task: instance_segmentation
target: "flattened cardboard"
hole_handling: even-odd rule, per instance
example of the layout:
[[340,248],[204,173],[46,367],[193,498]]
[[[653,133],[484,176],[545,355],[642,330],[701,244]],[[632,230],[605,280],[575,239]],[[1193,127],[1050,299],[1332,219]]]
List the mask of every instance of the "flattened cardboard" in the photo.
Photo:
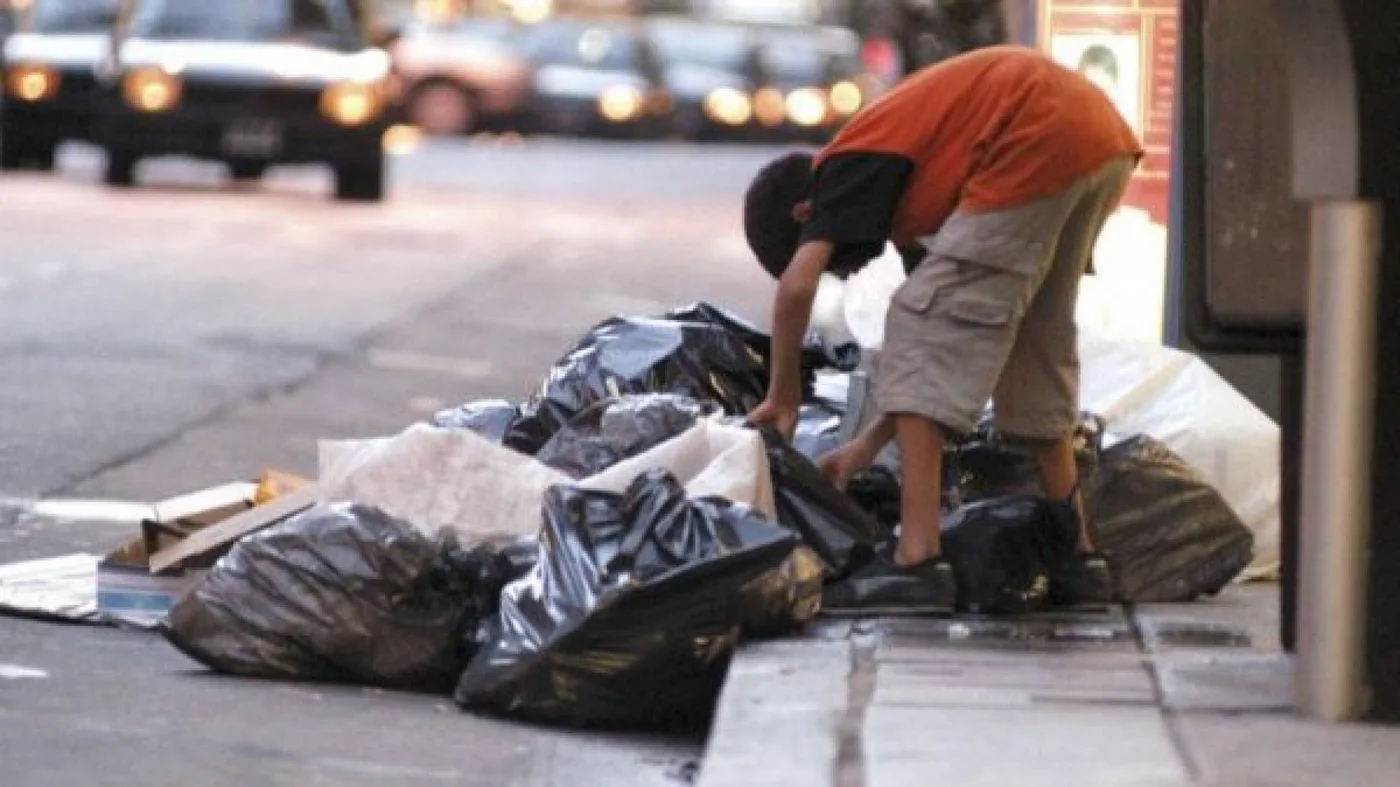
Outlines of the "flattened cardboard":
[[203,525],[213,524],[251,505],[257,490],[257,485],[249,482],[235,482],[201,490],[160,501],[152,505],[152,515],[148,518],[155,523],[168,524],[182,521]]
[[243,511],[215,524],[196,530],[181,540],[151,555],[149,561],[149,574],[159,574],[178,568],[196,559],[205,558],[226,548],[242,537],[274,525],[318,503],[317,489],[313,484],[277,498],[268,503]]

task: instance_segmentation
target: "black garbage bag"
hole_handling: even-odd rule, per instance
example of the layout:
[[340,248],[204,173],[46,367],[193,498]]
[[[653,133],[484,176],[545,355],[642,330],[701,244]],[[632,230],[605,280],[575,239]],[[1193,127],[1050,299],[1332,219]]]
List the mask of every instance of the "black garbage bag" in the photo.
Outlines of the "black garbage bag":
[[1051,514],[1051,507],[1043,499],[1033,496],[1012,496],[969,503],[946,515],[943,524],[943,549],[958,581],[958,609],[975,614],[1026,614],[1043,609],[1048,600],[1051,567],[1074,551],[1074,533]]
[[663,470],[641,475],[623,495],[558,486],[545,493],[539,564],[527,575],[504,589],[484,647],[462,673],[454,698],[465,708],[566,724],[599,726],[688,727],[703,723],[710,714],[743,623],[746,587],[784,562],[797,546],[795,537],[740,506],[716,499],[689,500],[678,480]]
[[890,531],[878,523],[849,496],[839,490],[824,477],[818,467],[771,429],[763,429],[763,435],[773,481],[778,523],[798,534],[804,544],[815,552],[824,564],[828,580],[837,579],[860,567],[873,557],[875,548],[893,537]]
[[[955,491],[953,503],[961,503],[1008,496],[1041,494],[1038,464],[1029,448],[996,432],[990,419],[985,417],[974,434],[945,451],[944,471],[945,487]],[[1101,450],[1104,422],[1098,415],[1082,413],[1075,432],[1075,453],[1081,476],[1085,478],[1091,475]]]
[[1095,473],[1086,483],[1086,505],[1101,548],[1110,554],[1121,599],[1138,602],[1182,602],[1217,593],[1247,567],[1252,558],[1254,537],[1218,492],[1184,461],[1162,443],[1148,436],[1139,436],[1104,450]]
[[896,470],[877,464],[869,469],[856,474],[850,480],[846,491],[853,501],[864,511],[883,526],[891,531],[901,522],[901,496],[902,492],[901,483]]
[[534,454],[543,444],[524,439],[522,435],[513,435],[512,431],[520,416],[520,408],[502,399],[488,399],[467,403],[457,407],[440,411],[429,422],[435,426],[445,428],[462,428],[469,429],[492,441],[524,453]]
[[698,420],[719,411],[717,405],[677,394],[637,394],[599,402],[578,415],[564,428],[558,431],[535,455],[538,460],[575,478],[582,478],[602,471],[622,460],[635,456],[690,429]]
[[758,577],[744,588],[741,613],[743,634],[749,638],[775,637],[798,632],[819,615],[824,581],[824,567],[820,559],[810,548],[799,544],[782,564]]
[[[514,445],[541,445],[583,411],[600,401],[629,394],[672,393],[717,403],[727,414],[745,414],[759,404],[766,394],[771,338],[726,311],[701,303],[657,317],[614,317],[595,326],[556,363],[534,396],[521,407],[522,417],[512,428],[507,441]],[[812,371],[836,362],[816,345],[809,345],[803,353],[804,380],[809,391]]]
[[[722,327],[739,338],[767,362],[771,357],[771,335],[758,329],[750,323],[726,310],[705,302],[699,302],[683,307],[673,309],[665,314],[665,318],[678,321],[710,323]],[[852,372],[860,363],[859,345],[847,344],[828,349],[814,333],[804,343],[801,364],[804,371],[829,368]]]
[[467,549],[434,541],[375,508],[349,504],[319,505],[277,526],[239,542],[169,614],[162,632],[181,652],[217,671],[245,676],[357,683],[399,689],[448,692],[471,653],[462,651],[463,631],[476,625],[479,614],[494,608],[496,596],[512,572],[496,551],[486,547]]

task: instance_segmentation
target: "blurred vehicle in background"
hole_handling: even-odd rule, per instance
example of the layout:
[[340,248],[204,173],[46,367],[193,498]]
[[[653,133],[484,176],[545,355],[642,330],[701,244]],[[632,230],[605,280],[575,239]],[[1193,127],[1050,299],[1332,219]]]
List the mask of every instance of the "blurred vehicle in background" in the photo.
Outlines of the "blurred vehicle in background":
[[427,134],[440,135],[463,134],[483,128],[495,130],[518,127],[528,103],[534,71],[518,47],[519,25],[507,18],[471,17],[445,22],[418,20],[405,27],[401,35],[389,48],[402,92],[404,118]]
[[0,170],[14,170],[28,167],[46,171],[53,168],[57,146],[65,140],[90,138],[96,94],[96,68],[106,50],[107,40],[117,16],[120,0],[37,0],[19,14],[17,31],[3,41],[3,73],[4,99],[0,106]]
[[796,26],[759,28],[764,84],[755,94],[754,113],[760,124],[770,130],[770,136],[820,142],[826,139],[852,115],[874,97],[876,82],[865,73],[860,54],[860,40],[851,30],[837,27]]
[[345,0],[139,0],[129,21],[118,27],[112,49],[116,57],[105,67],[97,139],[107,151],[105,181],[112,186],[132,185],[140,158],[176,154],[224,162],[235,180],[255,180],[274,164],[325,163],[334,170],[336,196],[341,199],[378,200],[383,197],[385,174],[382,140],[388,125],[390,59],[384,51],[368,47]]
[[750,136],[755,126],[753,98],[760,79],[760,54],[749,29],[741,25],[719,22],[704,22],[683,18],[664,17],[647,20],[647,32],[661,62],[663,84],[673,101],[672,130],[687,139],[721,138]]
[[661,64],[641,25],[631,20],[558,18],[534,24],[522,38],[522,50],[536,67],[529,115],[531,128],[553,133],[617,135],[636,137],[657,135],[668,126],[673,102],[665,90]]

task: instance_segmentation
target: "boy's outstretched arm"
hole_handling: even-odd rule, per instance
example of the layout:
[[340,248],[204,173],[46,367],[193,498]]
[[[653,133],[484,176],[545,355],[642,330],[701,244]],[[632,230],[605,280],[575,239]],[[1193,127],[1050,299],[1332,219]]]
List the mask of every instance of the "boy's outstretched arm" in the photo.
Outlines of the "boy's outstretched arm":
[[792,440],[801,404],[802,385],[801,374],[801,354],[813,303],[820,279],[832,256],[832,245],[825,241],[810,241],[801,245],[780,280],[774,302],[769,387],[765,401],[749,414],[750,424],[773,426],[785,439]]

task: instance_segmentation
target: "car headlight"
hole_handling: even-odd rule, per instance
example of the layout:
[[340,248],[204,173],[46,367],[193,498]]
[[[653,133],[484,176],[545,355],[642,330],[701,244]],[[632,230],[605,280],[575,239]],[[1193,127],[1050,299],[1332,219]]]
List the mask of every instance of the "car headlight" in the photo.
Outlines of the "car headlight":
[[830,106],[838,113],[844,116],[849,116],[859,110],[863,102],[863,95],[858,85],[851,81],[841,81],[832,86],[830,90]]
[[321,110],[326,117],[344,126],[355,126],[364,124],[374,119],[383,108],[383,98],[378,85],[359,82],[344,82],[329,86],[323,91],[320,102]]
[[60,83],[60,77],[57,71],[48,66],[40,64],[19,64],[7,71],[5,83],[9,94],[20,101],[29,102],[39,102],[53,97],[58,91]]
[[745,92],[729,87],[720,87],[709,92],[703,103],[703,108],[707,116],[715,122],[731,126],[739,126],[748,122],[753,114],[752,101]]
[[598,111],[603,118],[612,122],[626,122],[634,119],[641,114],[644,108],[644,96],[640,90],[631,86],[620,85],[606,88],[598,97]]
[[756,92],[754,100],[754,113],[761,124],[770,127],[776,127],[781,125],[787,117],[787,110],[783,93],[778,89],[770,87],[765,87]]
[[178,103],[181,93],[181,82],[178,77],[159,67],[143,67],[131,71],[123,78],[122,87],[123,96],[129,105],[140,111],[153,113],[167,111]]
[[811,127],[820,125],[826,118],[827,108],[825,92],[811,88],[802,88],[788,94],[786,101],[787,115],[792,122],[800,126]]

